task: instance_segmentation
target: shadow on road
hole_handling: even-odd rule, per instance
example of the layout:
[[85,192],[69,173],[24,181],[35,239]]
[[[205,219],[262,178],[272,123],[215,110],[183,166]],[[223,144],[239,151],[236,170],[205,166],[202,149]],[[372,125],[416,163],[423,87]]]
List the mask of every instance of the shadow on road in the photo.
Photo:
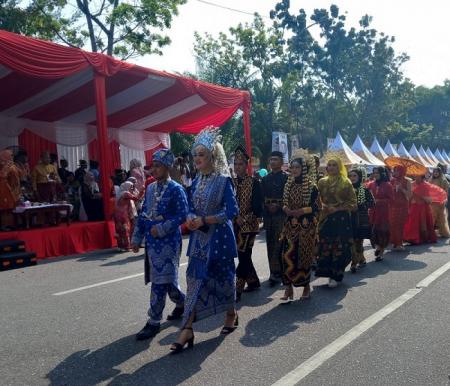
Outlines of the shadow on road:
[[142,261],[142,269],[144,269],[144,255],[142,254],[132,254],[130,255],[125,257],[124,259],[120,260],[113,261],[102,264],[101,266],[105,267],[112,266],[124,265],[130,263],[136,262],[138,261]]
[[143,342],[136,342],[134,334],[129,336],[122,338],[106,346],[94,351],[84,350],[75,353],[69,356],[48,373],[46,377],[50,382],[50,386],[78,385],[91,386],[115,377],[120,373],[120,370],[113,368],[124,362],[143,351],[148,349],[149,345],[149,341]]
[[219,336],[206,341],[203,341],[195,345],[193,350],[186,350],[175,356],[169,354],[143,366],[131,374],[122,374],[114,378],[109,384],[114,386],[131,385],[164,385],[166,386],[177,385],[190,378],[202,369],[201,365],[218,347],[223,342],[224,338]]
[[[348,289],[345,284],[335,289],[330,289],[326,286],[315,286],[311,299],[307,301],[303,301],[297,300],[289,304],[281,304],[247,323],[245,327],[245,334],[240,340],[243,345],[249,347],[260,347],[270,345],[279,338],[288,334],[301,327],[301,323],[311,323],[315,321],[317,316],[334,312],[342,308],[342,305],[338,304],[347,294]],[[301,290],[297,289],[297,296],[300,295]]]

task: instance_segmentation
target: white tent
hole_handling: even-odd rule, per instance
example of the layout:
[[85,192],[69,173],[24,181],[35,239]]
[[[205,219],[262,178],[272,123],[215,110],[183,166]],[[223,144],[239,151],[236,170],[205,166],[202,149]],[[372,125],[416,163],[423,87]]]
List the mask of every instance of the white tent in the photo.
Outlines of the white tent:
[[429,164],[433,167],[437,166],[437,162],[436,162],[431,158],[428,155],[422,144],[419,149],[419,152],[422,157],[423,158],[428,161]]
[[384,151],[378,141],[376,137],[375,136],[372,144],[370,148],[370,152],[378,158],[378,159],[385,160],[388,156]]
[[391,143],[389,139],[384,149],[384,151],[388,156],[392,156],[399,157],[399,155],[396,150],[394,146]]
[[405,158],[412,160],[414,160],[414,159],[409,153],[403,143],[401,142],[397,150],[398,153],[400,157]]
[[428,147],[427,146],[426,153],[430,159],[431,159],[437,164],[439,164],[440,161],[435,156],[432,151],[430,147]]
[[449,153],[448,153],[444,150],[442,150],[441,153],[444,158],[448,163],[450,166],[450,158]]
[[414,143],[409,151],[410,154],[414,159],[415,160],[423,165],[428,168],[431,168],[432,166],[429,162],[429,161],[423,158],[419,152]]
[[355,140],[352,146],[351,150],[356,154],[363,159],[368,162],[368,165],[375,166],[383,166],[384,164],[385,163],[373,155],[370,151],[365,145],[359,135],[358,135]]
[[339,157],[345,165],[357,165],[359,164],[364,165],[368,165],[368,162],[363,159],[353,152],[349,146],[346,143],[342,137],[339,132],[338,132],[336,137],[333,142],[329,147],[323,158],[323,162],[326,163],[330,157],[335,156]]
[[441,164],[446,165],[448,164],[448,161],[447,161],[439,150],[440,149],[436,149],[434,153],[435,157],[438,159]]

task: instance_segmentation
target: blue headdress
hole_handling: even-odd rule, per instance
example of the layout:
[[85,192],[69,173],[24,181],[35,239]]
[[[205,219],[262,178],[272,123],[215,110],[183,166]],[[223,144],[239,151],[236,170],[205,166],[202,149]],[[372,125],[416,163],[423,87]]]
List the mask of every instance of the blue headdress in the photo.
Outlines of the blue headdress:
[[160,149],[153,153],[152,160],[154,162],[156,161],[161,163],[167,167],[172,167],[175,159],[174,154],[168,149]]
[[214,150],[215,146],[221,139],[220,131],[218,127],[210,126],[206,126],[195,138],[194,143],[192,147],[192,152],[198,146],[204,146],[207,150],[211,152]]

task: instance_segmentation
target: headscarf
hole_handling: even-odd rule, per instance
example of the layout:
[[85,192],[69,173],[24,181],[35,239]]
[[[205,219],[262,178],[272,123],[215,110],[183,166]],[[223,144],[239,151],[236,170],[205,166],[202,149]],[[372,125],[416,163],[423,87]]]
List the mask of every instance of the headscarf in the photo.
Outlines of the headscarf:
[[94,193],[99,192],[99,188],[97,182],[95,181],[95,177],[93,173],[89,171],[84,174],[83,180],[86,185],[88,185],[92,193]]
[[131,186],[132,188],[134,184],[130,181],[127,181],[123,183],[120,185],[120,187],[119,193],[117,199],[118,201],[126,192],[130,192]]
[[140,160],[136,159],[132,159],[130,162],[130,170],[134,169],[135,168],[142,168],[142,164]]
[[[442,189],[446,191],[448,190],[449,186],[449,184],[446,178],[443,173],[442,169],[439,167],[437,167],[433,169],[433,174],[430,180],[430,183],[434,185],[438,186]],[[434,172],[437,171],[439,172],[439,177],[435,178],[434,176]]]
[[304,158],[300,157],[296,157],[290,161],[290,166],[294,163],[298,163],[301,167],[302,171],[301,175],[297,179],[290,175],[284,189],[284,193],[283,197],[284,205],[288,205],[288,202],[291,188],[294,183],[302,184],[302,202],[304,206],[309,206],[313,184],[311,180],[308,175],[308,166],[307,162]]
[[358,182],[356,183],[352,183],[353,187],[355,188],[359,188],[361,185],[363,181],[363,173],[361,169],[357,168],[350,170],[350,173],[354,173],[358,175]]
[[334,185],[338,188],[344,188],[347,183],[350,182],[348,178],[347,170],[345,166],[340,158],[336,156],[329,157],[328,164],[331,160],[332,161],[336,162],[338,166],[339,174],[334,176],[328,175],[326,178],[329,184]]
[[385,167],[379,166],[380,167],[376,167],[372,170],[377,170],[380,176],[380,178],[379,180],[375,180],[376,184],[379,185],[383,182],[387,182],[389,181],[389,177],[387,171]]

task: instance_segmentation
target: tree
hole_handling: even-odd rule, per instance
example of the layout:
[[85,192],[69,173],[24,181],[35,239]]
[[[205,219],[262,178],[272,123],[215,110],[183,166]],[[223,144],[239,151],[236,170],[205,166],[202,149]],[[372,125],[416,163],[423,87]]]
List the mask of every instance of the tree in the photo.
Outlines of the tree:
[[78,0],[74,3],[64,0],[32,0],[24,5],[22,1],[12,0],[0,0],[5,8],[0,13],[0,24],[2,28],[15,32],[60,41],[70,46],[82,48],[88,45],[93,52],[100,52],[126,59],[134,56],[148,54],[161,54],[161,48],[169,44],[171,39],[159,32],[171,27],[173,16],[177,14],[179,5],[186,3],[187,0]]

